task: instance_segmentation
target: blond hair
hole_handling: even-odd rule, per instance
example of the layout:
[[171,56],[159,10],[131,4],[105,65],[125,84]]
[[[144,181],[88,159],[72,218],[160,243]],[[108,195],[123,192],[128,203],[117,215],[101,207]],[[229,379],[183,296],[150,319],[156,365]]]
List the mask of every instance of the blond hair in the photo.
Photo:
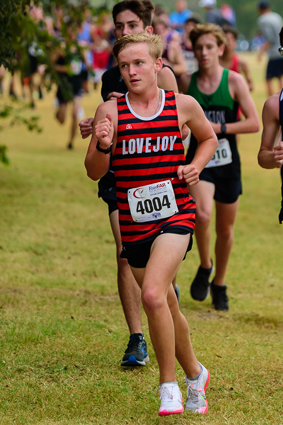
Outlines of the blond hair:
[[150,56],[155,60],[162,56],[163,47],[161,39],[158,35],[149,35],[146,33],[139,33],[137,34],[132,34],[124,36],[116,41],[113,47],[113,52],[114,56],[118,59],[119,53],[129,44],[145,43],[148,45],[149,51]]
[[205,34],[211,34],[216,38],[217,44],[218,46],[222,45],[226,45],[226,36],[224,32],[220,26],[213,24],[207,23],[205,24],[197,24],[191,32],[190,37],[192,44],[193,49],[195,49],[195,46],[197,41],[199,37]]

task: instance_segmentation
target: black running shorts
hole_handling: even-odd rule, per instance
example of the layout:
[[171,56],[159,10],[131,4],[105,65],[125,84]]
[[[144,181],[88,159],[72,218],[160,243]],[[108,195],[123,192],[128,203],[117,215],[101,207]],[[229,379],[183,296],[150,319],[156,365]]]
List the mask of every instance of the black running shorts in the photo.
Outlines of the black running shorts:
[[[131,267],[138,268],[145,268],[150,256],[151,251],[151,247],[154,241],[161,233],[160,232],[155,238],[149,241],[136,244],[131,244],[123,243],[123,248],[120,257],[123,258],[127,258],[128,262]],[[184,234],[183,235],[190,233],[189,231],[184,231],[172,226],[163,230],[162,233]],[[186,258],[186,253],[190,251],[192,247],[193,243],[193,239],[191,234],[191,236],[188,247],[183,260]]]

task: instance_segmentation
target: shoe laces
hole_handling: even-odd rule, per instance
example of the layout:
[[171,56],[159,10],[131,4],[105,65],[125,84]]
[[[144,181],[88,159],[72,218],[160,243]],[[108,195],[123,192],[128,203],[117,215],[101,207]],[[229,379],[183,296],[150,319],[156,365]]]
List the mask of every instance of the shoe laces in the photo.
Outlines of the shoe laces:
[[170,400],[173,400],[174,396],[173,395],[172,387],[170,386],[160,385],[162,386],[159,386],[156,392],[155,397],[156,397],[159,391],[160,395],[160,400],[166,398]]
[[221,303],[222,302],[226,303],[228,300],[228,299],[227,295],[225,291],[221,292],[217,295],[218,301],[219,302]]
[[127,353],[128,352],[133,351],[137,349],[139,349],[139,348],[142,343],[142,339],[136,338],[131,338],[128,343],[128,344],[127,348],[125,352]]
[[197,387],[197,380],[195,384],[187,381],[187,396],[190,400],[192,403],[197,404],[199,400],[199,396],[203,389],[202,385],[199,387]]

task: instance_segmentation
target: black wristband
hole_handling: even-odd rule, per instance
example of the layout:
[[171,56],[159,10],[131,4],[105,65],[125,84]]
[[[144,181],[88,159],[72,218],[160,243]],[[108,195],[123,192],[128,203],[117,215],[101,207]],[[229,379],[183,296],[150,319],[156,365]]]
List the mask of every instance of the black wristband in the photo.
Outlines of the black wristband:
[[227,124],[223,123],[221,125],[221,133],[226,133],[227,129],[226,125]]
[[111,147],[112,149],[113,141],[107,149],[103,149],[100,147],[100,143],[98,139],[97,143],[97,147],[96,145],[97,150],[105,154],[107,154],[111,152]]

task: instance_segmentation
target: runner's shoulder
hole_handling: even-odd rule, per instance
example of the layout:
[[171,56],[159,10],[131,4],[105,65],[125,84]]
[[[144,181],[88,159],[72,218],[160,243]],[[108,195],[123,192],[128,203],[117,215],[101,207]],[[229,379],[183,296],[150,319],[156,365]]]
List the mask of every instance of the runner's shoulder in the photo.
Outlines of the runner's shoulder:
[[263,108],[263,113],[268,115],[270,119],[275,119],[279,120],[279,101],[280,93],[282,92],[278,92],[268,98],[265,102]]
[[245,78],[239,73],[232,70],[229,70],[229,84],[233,84],[235,86],[241,86],[243,83],[246,87],[247,85]]
[[97,117],[100,117],[97,119],[102,119],[101,116],[105,115],[105,118],[108,112],[115,116],[117,115],[117,99],[112,99],[100,104],[97,109],[96,112]]
[[176,96],[176,100],[177,108],[187,108],[191,109],[194,108],[199,105],[198,103],[192,96],[184,94],[176,93],[175,96]]

